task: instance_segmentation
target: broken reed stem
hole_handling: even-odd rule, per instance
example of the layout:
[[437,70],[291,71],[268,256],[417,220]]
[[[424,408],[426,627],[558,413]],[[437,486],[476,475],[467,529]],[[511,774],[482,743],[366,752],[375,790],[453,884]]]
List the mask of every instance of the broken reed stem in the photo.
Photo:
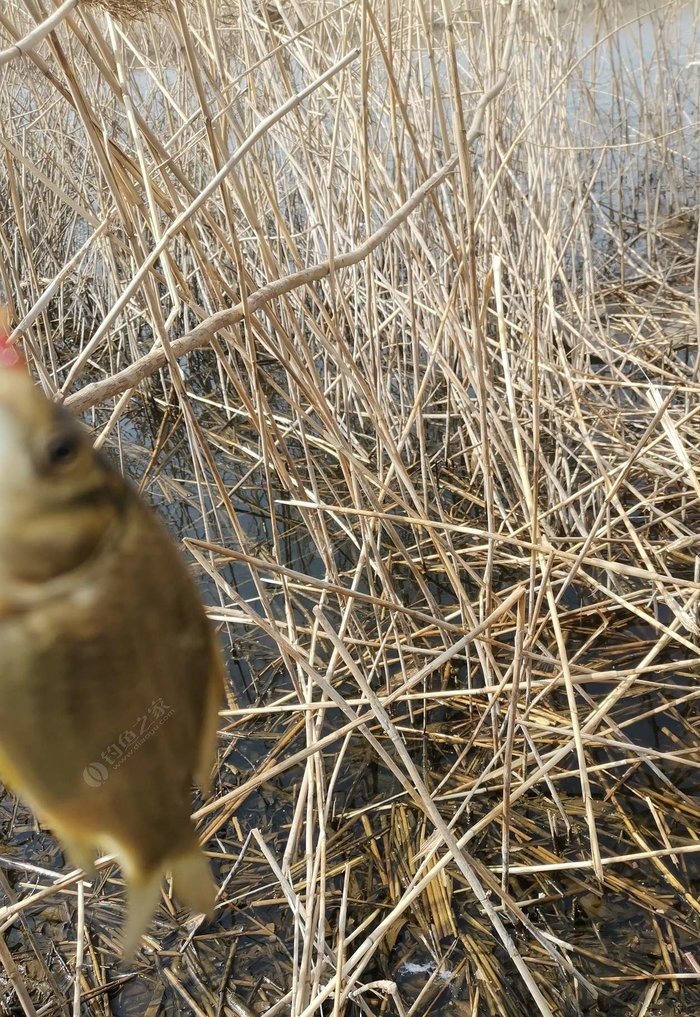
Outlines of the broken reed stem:
[[[232,679],[215,794],[195,812],[220,877],[220,922],[191,929],[181,956],[188,980],[143,958],[138,977],[153,979],[154,1005],[235,1011],[301,1014],[403,1011],[461,1003],[471,1012],[520,1013],[523,992],[542,1013],[583,1009],[596,982],[613,992],[612,1006],[663,1007],[666,984],[692,1013],[691,922],[698,908],[688,867],[699,817],[688,788],[697,769],[698,567],[697,251],[696,104],[684,64],[694,22],[675,38],[674,4],[636,17],[653,43],[639,75],[622,5],[611,3],[586,23],[582,4],[487,5],[317,1],[310,6],[169,1],[158,18],[110,20],[101,4],[59,8],[48,31],[45,4],[20,0],[0,10],[4,77],[0,178],[0,279],[28,357],[44,386],[88,417],[103,446],[163,509],[204,580],[207,603],[230,654]],[[73,995],[90,1007],[110,985],[111,937],[123,900],[108,858],[99,860],[100,880],[85,897],[84,950]],[[0,929],[29,939],[50,896],[74,904],[78,872],[38,889],[60,861],[34,867],[16,850],[1,859],[19,878],[0,908]],[[11,1005],[65,1007],[62,977],[76,952],[68,921],[65,936],[35,982],[12,941]],[[615,958],[614,987],[599,943],[633,912],[640,945]],[[261,922],[276,978],[259,981],[245,933]],[[149,939],[153,951],[177,932],[178,911],[161,909]],[[430,971],[412,998],[400,975],[405,956]],[[27,815],[6,795],[0,808],[10,840]],[[227,984],[211,992],[210,972],[224,967]],[[501,960],[504,941],[521,982]]]

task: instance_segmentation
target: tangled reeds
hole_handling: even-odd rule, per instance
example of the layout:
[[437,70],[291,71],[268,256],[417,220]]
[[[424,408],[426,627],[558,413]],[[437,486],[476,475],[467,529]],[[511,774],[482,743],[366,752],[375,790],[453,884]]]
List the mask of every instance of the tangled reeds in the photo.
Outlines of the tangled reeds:
[[[692,5],[407,2],[171,3],[157,16],[132,24],[80,3],[43,40],[2,64],[0,274],[21,337],[40,382],[87,416],[97,438],[162,508],[199,571],[232,663],[215,795],[196,809],[221,885],[216,922],[183,929],[168,897],[136,967],[119,968],[114,937],[124,906],[121,884],[106,858],[90,886],[64,870],[56,845],[8,795],[0,800],[0,957],[5,973],[0,1004],[10,1013],[355,1015],[695,1014],[700,1006],[695,863],[698,854],[699,322],[697,22]],[[0,9],[2,46],[17,47],[51,11],[49,2],[16,0]]]

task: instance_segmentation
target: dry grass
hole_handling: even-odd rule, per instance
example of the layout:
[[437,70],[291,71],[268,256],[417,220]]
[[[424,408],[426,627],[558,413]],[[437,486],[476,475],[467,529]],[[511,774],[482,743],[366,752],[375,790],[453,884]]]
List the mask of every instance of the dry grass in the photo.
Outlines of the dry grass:
[[[690,6],[677,1],[641,10],[607,2],[585,16],[576,0],[558,13],[544,0],[521,5],[379,0],[273,4],[170,1],[159,18],[112,21],[96,6],[79,4],[44,39],[10,51],[1,72],[0,273],[29,357],[46,389],[61,392],[168,516],[205,578],[209,604],[233,653],[216,791],[197,811],[221,884],[217,922],[197,927],[165,898],[147,951],[131,969],[117,967],[114,932],[124,911],[120,879],[106,859],[90,887],[61,872],[56,846],[8,796],[1,798],[0,959],[7,975],[0,1001],[9,1013],[356,1015],[467,1015],[698,1012],[697,937],[698,759],[699,283],[697,232],[698,80],[686,57],[699,38]],[[52,11],[48,0],[12,0],[0,8],[0,43],[11,50]]]

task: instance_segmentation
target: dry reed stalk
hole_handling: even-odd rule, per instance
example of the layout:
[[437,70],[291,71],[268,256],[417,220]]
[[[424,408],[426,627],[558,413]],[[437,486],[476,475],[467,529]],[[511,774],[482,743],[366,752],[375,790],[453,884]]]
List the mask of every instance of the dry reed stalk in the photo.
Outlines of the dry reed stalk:
[[[376,0],[280,4],[139,2],[136,22],[130,0],[91,4],[17,0],[1,7],[0,283],[14,310],[15,329],[42,384],[87,417],[102,444],[164,509],[206,583],[206,596],[232,657],[215,794],[194,812],[220,876],[219,917],[212,926],[187,924],[177,967],[168,963],[181,916],[166,896],[138,968],[141,1012],[275,1014],[495,1014],[583,1012],[600,989],[617,1009],[700,1008],[694,951],[697,752],[700,446],[698,394],[697,84],[678,61],[699,29],[687,6],[557,5]],[[40,866],[27,812],[0,795],[0,818],[10,844],[0,860],[15,882],[0,878],[0,1008],[69,1013],[130,990],[114,967],[114,931],[123,911],[122,884],[104,857],[82,903],[80,873],[64,874],[50,838]],[[639,74],[636,47],[654,40]]]
[[161,13],[167,10],[170,5],[168,0],[77,0],[84,5],[97,8],[105,11],[114,17],[122,20],[133,19],[142,19],[152,13]]

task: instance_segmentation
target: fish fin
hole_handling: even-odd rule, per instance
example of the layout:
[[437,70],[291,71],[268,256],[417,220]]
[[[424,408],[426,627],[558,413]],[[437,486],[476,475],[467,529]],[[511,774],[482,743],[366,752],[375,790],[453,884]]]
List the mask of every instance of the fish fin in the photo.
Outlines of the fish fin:
[[0,784],[14,796],[18,797],[30,807],[41,824],[49,828],[59,841],[70,864],[83,870],[87,879],[94,875],[95,847],[93,839],[80,833],[67,831],[60,819],[56,819],[53,813],[40,805],[28,791],[9,758],[0,748]]
[[199,914],[204,914],[210,917],[214,912],[216,888],[208,860],[197,844],[193,849],[170,864],[172,874],[174,891],[180,901],[184,904],[193,912]]
[[158,903],[164,870],[172,873],[175,894],[190,910],[198,914],[212,915],[214,909],[216,888],[208,861],[193,836],[193,844],[190,850],[173,860],[168,860],[157,868],[145,873],[137,870],[133,857],[124,852],[120,845],[115,845],[116,853],[126,877],[128,913],[122,937],[122,954],[124,961],[130,961],[136,952],[141,938],[149,926]]
[[222,702],[225,683],[225,674],[223,660],[217,637],[212,630],[210,637],[210,661],[207,687],[203,712],[199,755],[194,776],[197,785],[205,795],[211,790],[212,770],[216,755],[218,728],[218,713]]
[[9,756],[4,753],[0,746],[0,782],[13,796],[22,785],[20,774],[15,768]]
[[128,915],[122,937],[122,954],[124,962],[132,960],[139,946],[140,940],[149,925],[159,900],[162,881],[162,873],[159,869],[143,876],[128,878],[127,886]]
[[60,842],[69,861],[74,867],[82,869],[87,879],[93,878],[95,871],[95,855],[93,843],[88,839],[68,833],[59,826],[55,824],[50,824],[54,833]]

